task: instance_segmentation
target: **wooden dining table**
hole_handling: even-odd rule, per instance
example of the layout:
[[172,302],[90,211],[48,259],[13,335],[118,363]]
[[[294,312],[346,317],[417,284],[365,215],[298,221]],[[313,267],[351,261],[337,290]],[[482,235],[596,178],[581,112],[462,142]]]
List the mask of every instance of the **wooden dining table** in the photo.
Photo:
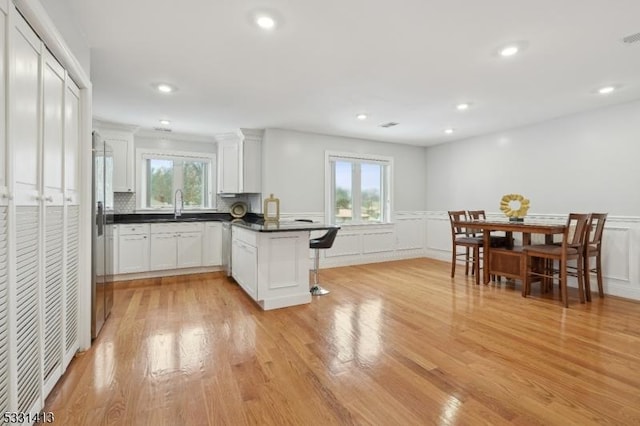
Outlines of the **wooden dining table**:
[[[553,236],[557,234],[564,234],[567,229],[566,224],[554,224],[546,222],[527,221],[521,222],[502,220],[465,220],[456,222],[453,224],[475,232],[483,231],[483,284],[489,284],[492,275],[521,280],[524,284],[526,269],[526,257],[521,246],[514,246],[513,233],[522,233],[522,246],[531,244],[531,234],[545,234],[545,244],[553,243]],[[507,238],[507,247],[491,247],[491,232],[504,231]],[[562,261],[566,263],[566,257]]]

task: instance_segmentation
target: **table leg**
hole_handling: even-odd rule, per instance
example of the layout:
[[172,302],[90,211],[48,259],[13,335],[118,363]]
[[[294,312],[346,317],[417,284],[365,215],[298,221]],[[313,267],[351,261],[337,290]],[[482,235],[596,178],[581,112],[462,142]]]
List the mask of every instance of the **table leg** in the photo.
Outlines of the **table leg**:
[[490,280],[490,264],[491,266],[490,257],[491,253],[490,240],[490,230],[484,229],[483,232],[483,284],[489,284]]

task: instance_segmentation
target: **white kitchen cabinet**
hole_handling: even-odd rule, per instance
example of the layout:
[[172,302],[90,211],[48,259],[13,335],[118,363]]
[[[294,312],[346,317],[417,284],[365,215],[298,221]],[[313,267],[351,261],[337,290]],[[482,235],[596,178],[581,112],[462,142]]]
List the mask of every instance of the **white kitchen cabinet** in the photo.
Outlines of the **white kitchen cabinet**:
[[251,298],[257,301],[258,297],[257,256],[257,247],[251,245],[234,237],[232,244],[233,276],[238,283]]
[[202,250],[203,228],[202,223],[162,223],[150,225],[151,242],[150,253],[150,270],[162,270],[202,266]]
[[138,224],[134,225],[120,225],[118,236],[118,263],[119,273],[132,273],[145,272],[149,270],[149,263],[150,259],[149,254],[150,249],[149,228],[149,224]]
[[203,266],[218,266],[222,264],[222,222],[205,222],[204,227],[204,234],[202,242],[202,260]]
[[241,287],[265,310],[274,309],[311,302],[311,296],[309,290],[309,231],[265,232],[259,232],[234,225],[232,232],[232,274]]
[[177,238],[175,233],[156,233],[152,231],[151,235],[150,252],[150,270],[158,270],[175,269],[177,264],[176,250],[177,250],[176,238]]
[[79,175],[80,169],[79,165],[80,125],[80,90],[70,78],[67,78],[66,84],[65,103],[64,158],[64,169],[65,197],[67,202],[72,202],[79,192],[79,186],[80,180]]
[[134,143],[133,132],[129,131],[108,129],[96,125],[96,129],[100,135],[111,148],[113,157],[113,192],[135,192],[134,161]]
[[202,231],[196,232],[181,232],[177,234],[177,268],[196,267],[202,266]]
[[261,144],[263,131],[243,129],[238,133],[217,136],[218,150],[218,193],[261,193]]

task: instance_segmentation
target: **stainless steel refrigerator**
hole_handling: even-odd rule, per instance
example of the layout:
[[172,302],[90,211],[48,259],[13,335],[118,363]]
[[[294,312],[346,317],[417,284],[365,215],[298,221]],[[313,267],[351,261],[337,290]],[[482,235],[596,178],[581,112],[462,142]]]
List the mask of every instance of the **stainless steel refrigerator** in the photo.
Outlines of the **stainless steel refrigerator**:
[[113,217],[114,211],[112,183],[113,179],[113,153],[109,146],[97,132],[93,132],[93,203],[94,213],[92,240],[92,338],[97,337],[111,311],[113,303]]

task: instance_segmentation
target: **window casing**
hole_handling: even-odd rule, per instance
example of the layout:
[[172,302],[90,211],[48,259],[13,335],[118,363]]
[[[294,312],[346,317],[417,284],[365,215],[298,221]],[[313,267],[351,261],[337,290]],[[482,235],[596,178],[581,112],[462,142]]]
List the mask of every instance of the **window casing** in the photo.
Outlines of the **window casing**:
[[344,153],[326,152],[326,217],[330,223],[347,225],[351,224],[357,225],[389,223],[391,219],[391,193],[392,159],[388,157]]
[[139,209],[173,210],[176,191],[182,190],[185,210],[215,209],[214,181],[215,171],[215,155],[209,154],[165,152],[142,151],[137,154],[139,167],[138,192],[137,200]]

